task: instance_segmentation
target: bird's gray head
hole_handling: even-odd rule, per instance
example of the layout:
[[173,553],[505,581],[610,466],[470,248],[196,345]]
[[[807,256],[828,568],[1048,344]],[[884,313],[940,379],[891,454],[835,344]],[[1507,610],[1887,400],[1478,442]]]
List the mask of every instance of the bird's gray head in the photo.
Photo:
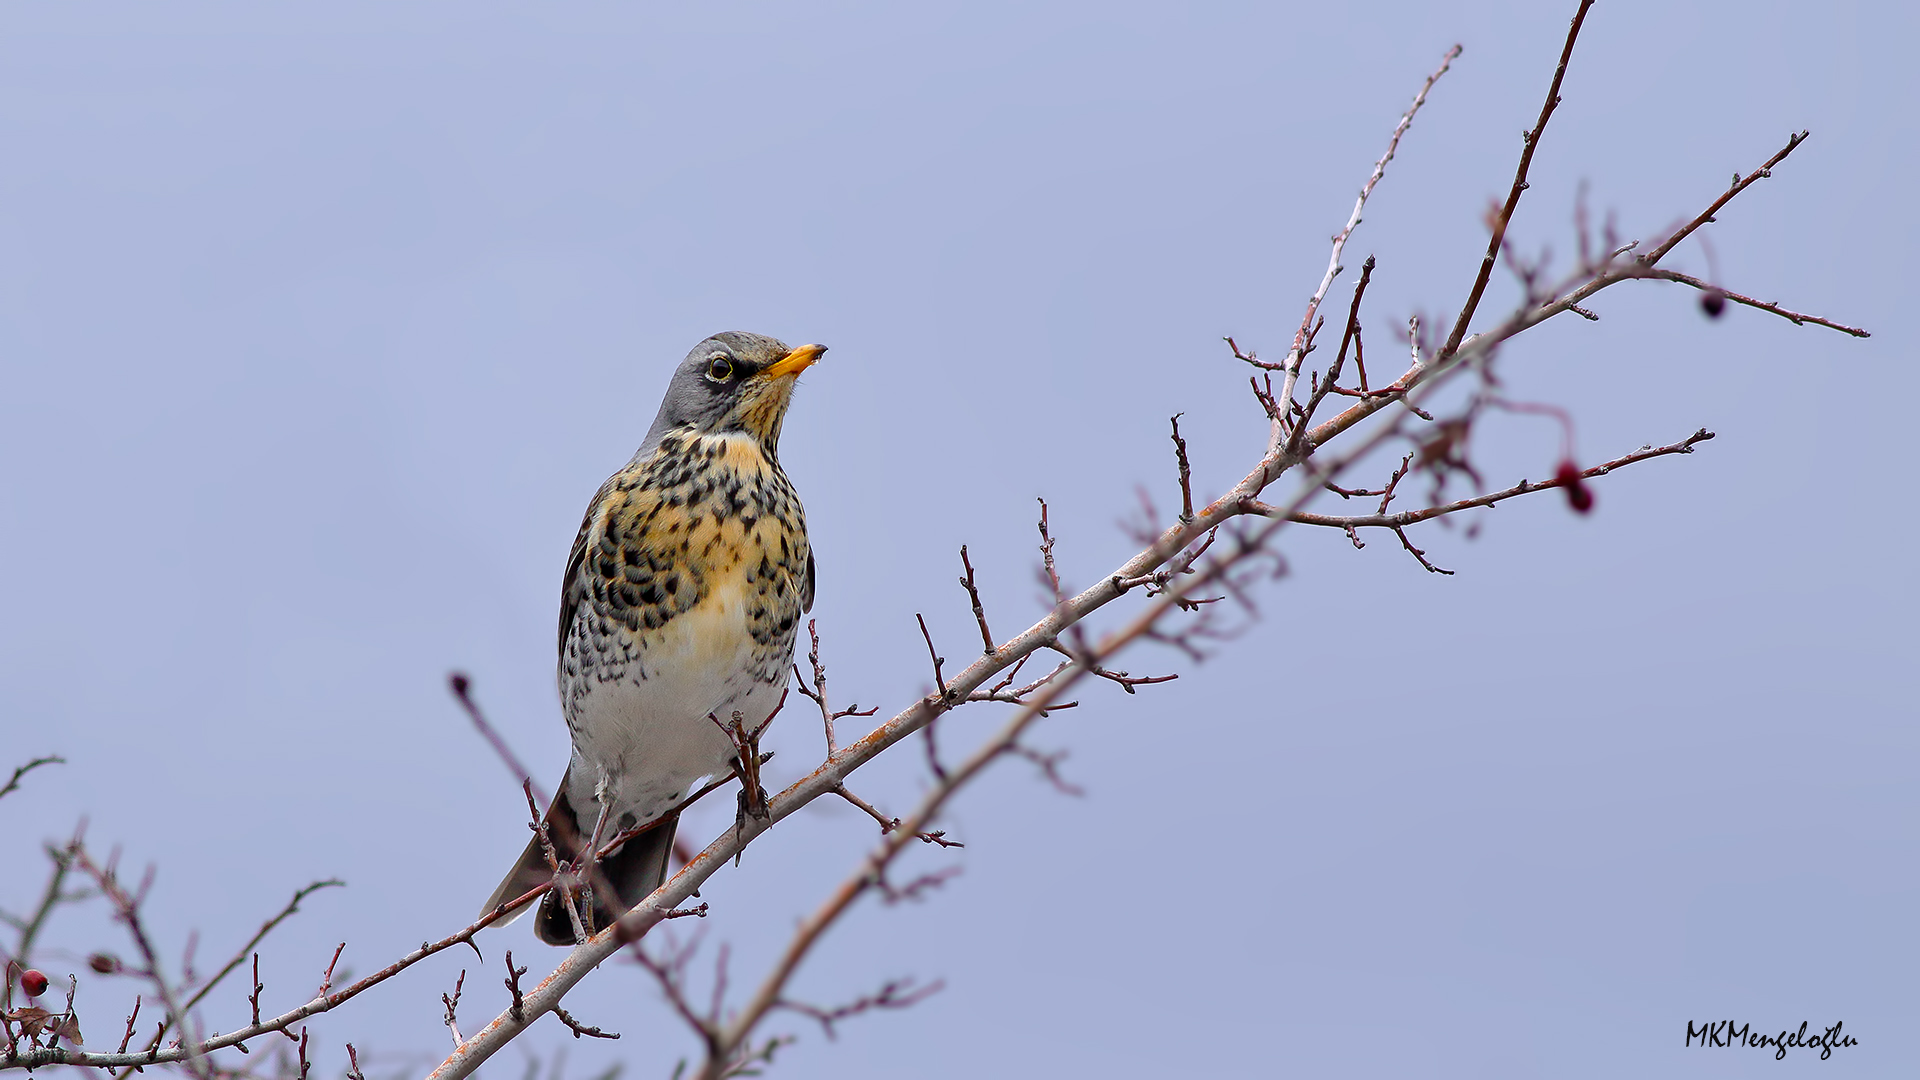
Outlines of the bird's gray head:
[[827,351],[825,346],[813,344],[792,348],[773,338],[739,331],[728,331],[713,335],[696,346],[674,373],[659,412],[638,454],[650,454],[668,432],[686,429],[703,435],[738,430],[754,437],[771,453],[775,450],[796,377]]

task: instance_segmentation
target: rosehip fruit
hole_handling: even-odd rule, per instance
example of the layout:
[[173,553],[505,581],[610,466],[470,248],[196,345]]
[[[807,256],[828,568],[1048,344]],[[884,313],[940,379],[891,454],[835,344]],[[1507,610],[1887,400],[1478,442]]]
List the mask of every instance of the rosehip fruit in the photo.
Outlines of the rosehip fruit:
[[1595,504],[1592,492],[1586,485],[1577,464],[1570,460],[1562,460],[1556,474],[1556,481],[1561,484],[1570,506],[1576,513],[1587,514]]
[[45,974],[35,969],[28,969],[21,974],[20,981],[21,987],[29,997],[36,997],[45,992],[49,985],[49,979]]

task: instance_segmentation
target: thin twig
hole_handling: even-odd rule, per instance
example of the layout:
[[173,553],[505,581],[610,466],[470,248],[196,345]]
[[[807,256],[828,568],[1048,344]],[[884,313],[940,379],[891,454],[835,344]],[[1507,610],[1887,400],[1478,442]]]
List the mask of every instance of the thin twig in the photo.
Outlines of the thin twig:
[[577,1040],[583,1036],[616,1041],[621,1037],[618,1033],[608,1032],[593,1026],[583,1024],[575,1019],[562,1007],[556,1004],[552,1010],[554,1015],[573,1031],[574,1036]]
[[936,683],[941,697],[945,699],[950,697],[950,692],[942,671],[942,667],[945,658],[938,655],[924,618],[919,612],[915,615],[926,644],[931,661]]
[[1180,516],[1179,520],[1183,523],[1191,522],[1194,516],[1190,477],[1191,473],[1186,442],[1179,432],[1178,420],[1185,413],[1176,413],[1170,419],[1172,431],[1171,437],[1175,446],[1179,481],[1182,499]]
[[983,640],[983,655],[991,655],[994,650],[993,638],[988,626],[983,606],[975,581],[975,573],[969,558],[967,546],[963,544],[960,549],[960,555],[965,571],[965,577],[960,579],[960,583],[968,594],[972,610]]
[[277,914],[267,920],[249,940],[213,977],[204,987],[185,1003],[184,1008],[190,1011],[197,1005],[229,974],[246,960],[273,929],[285,920],[298,912],[300,902],[313,893],[328,887],[345,887],[344,881],[332,878],[311,883],[297,890],[287,905]]
[[64,764],[66,759],[57,755],[48,755],[41,757],[35,758],[14,769],[10,778],[4,786],[0,786],[0,798],[20,788],[20,780],[28,773],[37,768],[50,764]]
[[[1692,453],[1694,444],[1715,438],[1714,432],[1701,429],[1681,441],[1658,447],[1647,446],[1578,472],[1539,482],[1525,480],[1504,489],[1421,509],[1389,514],[1338,516],[1296,511],[1286,512],[1287,520],[1301,524],[1350,530],[1360,528],[1384,528],[1398,530],[1422,522],[1472,508],[1487,507],[1518,496],[1565,487],[1577,482],[1604,476],[1616,469],[1663,456]],[[1249,513],[1270,517],[1282,512],[1256,499],[1245,504]]]
[[534,787],[542,813],[552,800],[542,787],[534,782],[531,771],[524,765],[496,729],[489,723],[471,695],[471,679],[463,672],[455,671],[448,676],[449,688],[478,731],[518,780]]
[[1729,301],[1779,316],[1797,325],[1811,324],[1826,327],[1857,338],[1866,338],[1872,335],[1865,329],[1844,324],[1823,317],[1789,310],[1775,303],[1762,301],[1728,290],[1692,276],[1658,267],[1649,267],[1638,276],[1683,284]]
[[[1326,372],[1325,380],[1315,387],[1289,439],[1288,453],[1295,456],[1299,453],[1302,439],[1317,409],[1326,396],[1337,386],[1349,345],[1353,344],[1363,393],[1366,385],[1364,366],[1358,351],[1360,338],[1360,311],[1363,298],[1376,265],[1376,259],[1370,254],[1363,263],[1361,276],[1356,284],[1345,329],[1335,359]],[[1184,492],[1184,446],[1182,446],[1182,475]],[[1190,511],[1183,520],[1191,519]]]
[[[1378,160],[1358,195],[1348,221],[1334,237],[1328,265],[1319,285],[1309,301],[1292,348],[1283,364],[1284,374],[1278,401],[1292,407],[1294,389],[1302,362],[1309,346],[1310,329],[1315,323],[1321,305],[1334,280],[1343,268],[1340,262],[1346,243],[1360,223],[1365,205],[1396,153],[1399,142],[1410,126],[1434,85],[1450,68],[1451,63],[1461,55],[1462,47],[1457,44],[1448,50],[1439,66],[1427,79],[1393,131],[1387,150]],[[1283,421],[1275,420],[1276,427]]]
[[1561,100],[1560,91],[1577,39],[1593,0],[1580,0],[1580,5],[1570,24],[1562,51],[1535,126],[1523,135],[1523,149],[1505,204],[1492,222],[1492,235],[1473,285],[1445,343],[1435,358],[1440,364],[1451,360],[1460,349],[1488,283],[1519,201],[1528,184],[1527,177],[1531,162],[1549,120]]
[[[900,819],[887,817],[874,807],[842,785],[836,790],[843,798],[866,813],[878,823],[883,835],[901,828]],[[965,847],[963,843],[945,839],[945,831],[917,834],[917,838],[928,844],[933,844],[943,847]]]
[[821,1024],[823,1031],[830,1041],[837,1038],[835,1024],[839,1021],[875,1009],[896,1009],[905,1008],[924,1000],[943,988],[943,982],[939,981],[917,988],[907,979],[886,982],[876,994],[864,996],[848,1004],[828,1009],[783,999],[776,1001],[775,1007],[799,1013],[809,1017]]
[[456,1048],[463,1040],[457,1025],[457,1008],[463,988],[466,969],[463,968],[457,978],[455,987],[450,995],[443,993],[442,997],[444,1008],[443,1023],[450,1031]]
[[1735,197],[1759,180],[1771,177],[1771,169],[1786,159],[1810,134],[1803,130],[1790,136],[1786,145],[1757,169],[1743,177],[1736,174],[1730,186],[1703,211],[1655,247],[1636,257],[1635,261],[1644,266],[1654,266],[1677,245],[1698,229],[1715,220],[1715,215]]

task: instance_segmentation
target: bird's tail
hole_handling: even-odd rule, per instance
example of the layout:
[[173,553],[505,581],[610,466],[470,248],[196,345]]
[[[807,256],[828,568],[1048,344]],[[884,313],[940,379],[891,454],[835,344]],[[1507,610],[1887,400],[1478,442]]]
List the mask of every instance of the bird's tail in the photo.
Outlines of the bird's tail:
[[[603,929],[658,888],[666,878],[678,816],[673,814],[648,831],[628,840],[618,851],[600,861],[591,878],[593,898],[590,912],[583,910],[589,934]],[[537,834],[480,911],[482,916],[554,879],[553,872]],[[576,857],[587,841],[578,815],[573,811],[564,781],[544,819],[555,858],[563,864]],[[549,892],[540,900],[535,930],[538,938],[549,945],[570,946],[576,943],[571,917],[558,892]]]

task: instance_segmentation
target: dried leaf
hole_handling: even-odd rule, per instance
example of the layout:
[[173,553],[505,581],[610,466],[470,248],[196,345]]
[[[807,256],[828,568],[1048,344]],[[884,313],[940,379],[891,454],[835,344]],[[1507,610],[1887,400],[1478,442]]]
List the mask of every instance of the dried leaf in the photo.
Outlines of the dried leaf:
[[68,1014],[58,1019],[53,1027],[59,1037],[64,1038],[75,1048],[83,1046],[83,1039],[75,1016]]
[[84,1045],[76,1017],[64,1014],[56,1014],[34,1006],[24,1006],[5,1014],[7,1020],[19,1025],[24,1036],[31,1041],[37,1039],[44,1033],[52,1031],[57,1038],[64,1038],[77,1047]]
[[32,1006],[24,1006],[6,1014],[7,1018],[20,1026],[28,1039],[36,1039],[48,1026],[54,1015],[46,1010]]

